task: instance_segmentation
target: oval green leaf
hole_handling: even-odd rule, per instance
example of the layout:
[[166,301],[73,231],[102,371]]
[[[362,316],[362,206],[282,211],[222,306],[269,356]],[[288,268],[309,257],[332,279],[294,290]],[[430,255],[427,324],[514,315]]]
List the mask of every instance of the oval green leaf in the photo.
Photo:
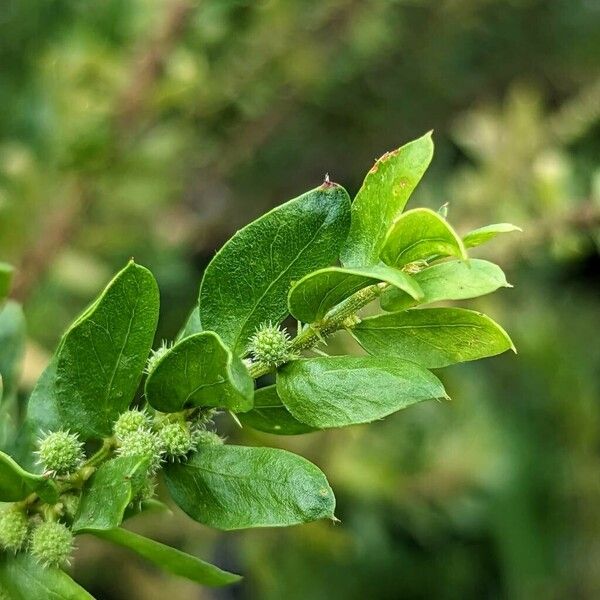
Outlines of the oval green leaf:
[[139,457],[116,457],[101,465],[98,469],[86,483],[72,528],[74,532],[85,532],[112,529],[119,526],[123,520],[126,509],[139,489],[147,469],[147,462]]
[[402,212],[410,196],[425,172],[433,156],[433,142],[431,132],[397,149],[382,156],[368,173],[352,205],[350,233],[342,249],[341,259],[343,266],[365,266],[379,263],[380,250],[389,227]]
[[413,275],[413,279],[418,283],[425,296],[418,302],[401,290],[393,288],[388,289],[380,296],[380,302],[383,309],[387,311],[400,311],[414,306],[447,300],[460,300],[474,298],[491,293],[502,287],[511,287],[500,267],[488,261],[477,259],[471,259],[467,261],[452,261],[435,264]]
[[134,552],[163,570],[174,575],[182,577],[202,585],[212,587],[220,587],[232,584],[241,580],[241,576],[228,572],[188,554],[130,531],[120,528],[92,532],[95,536],[126,548]]
[[0,502],[14,502],[22,500],[34,492],[38,493],[41,497],[50,502],[56,501],[57,495],[56,488],[52,481],[41,475],[34,474],[26,471],[15,462],[11,457],[0,451]]
[[171,495],[180,508],[196,521],[218,529],[229,530],[256,527],[271,527],[286,526],[313,521],[323,518],[333,518],[335,499],[332,491],[323,473],[314,465],[302,457],[280,449],[223,445],[219,446],[205,446],[187,462],[170,466],[166,470],[166,482]]
[[81,587],[61,569],[44,567],[23,552],[15,556],[0,555],[0,591],[6,591],[9,600],[94,600],[94,598]]
[[503,233],[513,232],[517,231],[521,232],[523,230],[519,227],[508,223],[496,223],[473,230],[464,236],[463,240],[465,247],[469,248],[478,246],[488,242]]
[[200,321],[203,329],[217,332],[233,351],[241,354],[246,352],[249,339],[259,325],[269,321],[277,324],[288,315],[287,294],[291,283],[312,271],[332,264],[337,258],[341,246],[348,232],[350,217],[350,202],[347,192],[335,183],[324,185],[278,207],[236,233],[216,255],[206,269],[200,289],[199,306]]
[[42,431],[54,431],[61,428],[61,419],[58,407],[59,407],[56,394],[56,373],[57,355],[55,354],[48,365],[44,370],[38,380],[33,390],[29,399],[27,413],[27,423],[30,434],[33,435]]
[[279,435],[295,435],[304,434],[317,431],[317,429],[300,422],[292,416],[283,404],[277,393],[275,384],[255,391],[254,408],[250,412],[238,415],[242,425],[267,433]]
[[446,394],[440,381],[431,373],[417,364],[406,361],[390,360],[374,357],[330,357],[300,360],[289,363],[277,373],[277,391],[285,406],[296,419],[318,428],[331,428],[371,422],[421,401],[437,398],[445,398]]
[[372,355],[384,357],[396,357],[413,361],[429,368],[438,368],[461,362],[475,360],[499,354],[511,349],[515,351],[514,345],[506,332],[490,318],[478,312],[460,308],[423,308],[387,314],[365,319],[353,329],[353,334],[364,349]]
[[380,256],[384,263],[396,267],[402,267],[412,262],[436,257],[455,256],[459,258],[467,259],[466,251],[461,239],[441,215],[429,209],[419,208],[408,211],[400,216],[389,229],[383,244]]
[[402,290],[414,299],[421,299],[423,294],[418,285],[410,276],[396,269],[380,265],[352,268],[330,267],[309,274],[293,285],[289,294],[288,301],[290,312],[296,318],[306,323],[311,323],[321,320],[329,310],[356,292],[375,283],[386,282]]
[[130,262],[109,284],[102,294],[75,322],[61,340],[52,369],[46,371],[38,383],[43,389],[35,389],[30,402],[32,418],[48,423],[48,408],[56,425],[80,433],[82,439],[106,437],[111,434],[113,422],[130,404],[138,387],[155,332],[159,308],[159,293],[154,277],[147,269]]
[[250,410],[253,405],[254,382],[243,363],[223,343],[217,334],[208,331],[187,337],[168,350],[160,359],[148,377],[145,386],[146,397],[150,405],[163,412],[174,412],[190,406],[209,406],[226,408],[234,412],[242,412]]

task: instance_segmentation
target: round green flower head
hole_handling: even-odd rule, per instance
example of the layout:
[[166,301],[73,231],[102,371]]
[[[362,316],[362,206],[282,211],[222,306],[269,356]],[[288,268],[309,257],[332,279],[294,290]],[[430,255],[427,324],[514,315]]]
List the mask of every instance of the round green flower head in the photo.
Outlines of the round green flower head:
[[286,330],[278,327],[269,322],[260,326],[256,331],[250,340],[248,349],[256,362],[270,366],[277,366],[289,359],[290,338]]
[[77,434],[72,434],[67,431],[59,431],[48,434],[40,440],[37,453],[39,457],[39,461],[46,472],[56,475],[67,475],[73,473],[80,467],[83,462],[85,457],[83,449],[83,445],[79,440]]
[[163,449],[167,457],[173,461],[182,459],[194,449],[194,439],[189,427],[186,423],[175,422],[165,424],[160,430],[158,434]]
[[195,445],[223,445],[223,439],[217,434],[213,432],[205,430],[199,430],[194,433],[194,439]]
[[120,415],[114,425],[113,430],[116,437],[119,440],[127,436],[128,434],[133,433],[141,429],[150,427],[150,416],[143,410],[133,409],[125,412]]
[[48,521],[50,522],[43,522],[34,529],[31,537],[29,549],[30,554],[40,563],[45,566],[58,567],[66,563],[68,564],[73,550],[73,533],[62,523]]
[[28,530],[28,518],[23,512],[12,506],[0,513],[0,547],[5,550],[9,551],[16,552],[22,548],[27,538]]
[[117,451],[120,456],[138,456],[148,460],[148,468],[150,473],[156,472],[161,465],[163,454],[163,449],[159,437],[149,429],[143,428],[127,434],[119,440],[119,446]]

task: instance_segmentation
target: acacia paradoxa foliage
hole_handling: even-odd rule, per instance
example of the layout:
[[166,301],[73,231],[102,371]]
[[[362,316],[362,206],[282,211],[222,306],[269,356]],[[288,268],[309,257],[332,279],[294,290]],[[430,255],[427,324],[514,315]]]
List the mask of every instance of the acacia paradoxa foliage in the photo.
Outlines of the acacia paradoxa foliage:
[[[0,589],[14,599],[42,600],[50,592],[61,598],[91,598],[62,569],[77,535],[90,534],[132,550],[167,571],[205,585],[220,586],[238,581],[239,576],[124,529],[121,524],[133,515],[165,506],[153,497],[156,477],[161,471],[173,501],[195,521],[223,530],[293,525],[320,519],[334,519],[335,498],[324,474],[306,459],[281,449],[226,445],[215,430],[215,414],[228,411],[242,425],[272,434],[293,435],[375,421],[421,401],[447,398],[442,382],[429,370],[495,355],[514,348],[507,333],[488,316],[463,308],[428,305],[486,295],[509,284],[498,265],[468,257],[467,250],[515,228],[507,224],[486,226],[460,237],[441,213],[426,209],[403,210],[433,156],[430,133],[378,159],[352,203],[343,187],[327,180],[322,185],[276,208],[235,234],[208,265],[200,286],[199,301],[176,341],[151,351],[159,310],[159,292],[151,272],[131,261],[65,333],[52,360],[33,391],[18,447],[38,437],[39,467],[25,457],[23,466],[6,453],[0,453],[0,502],[6,503],[0,519]],[[1,350],[0,365],[6,392],[2,401],[2,443],[7,447],[10,407],[15,393],[14,374],[20,351]],[[326,337],[337,332],[353,336],[365,351],[363,356],[327,356],[323,351]],[[0,335],[8,348],[22,346],[22,329],[5,316],[16,308],[8,303],[0,313]],[[12,270],[0,264],[0,293],[7,296]],[[290,315],[298,321],[293,337],[280,326]],[[361,308],[371,304],[381,309],[373,316],[361,318]],[[274,383],[257,389],[256,380],[267,374]],[[144,395],[135,396],[145,372]],[[82,441],[97,451],[83,454]]]

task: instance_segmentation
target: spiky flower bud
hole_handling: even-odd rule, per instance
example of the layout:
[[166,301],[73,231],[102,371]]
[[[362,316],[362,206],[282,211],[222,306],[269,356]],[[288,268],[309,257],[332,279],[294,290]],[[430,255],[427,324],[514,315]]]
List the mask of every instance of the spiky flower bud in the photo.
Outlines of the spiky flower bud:
[[129,434],[137,431],[141,429],[148,429],[150,426],[150,418],[147,412],[143,410],[133,409],[125,412],[120,415],[114,425],[113,430],[117,440],[121,440]]
[[58,431],[47,434],[40,440],[37,453],[39,457],[39,461],[46,472],[56,475],[68,475],[75,472],[79,468],[83,462],[85,457],[83,449],[83,445],[79,440],[77,434],[73,434],[67,431]]
[[217,434],[213,432],[205,430],[199,430],[194,433],[194,441],[196,446],[207,445],[221,445],[224,443],[222,438]]
[[133,502],[142,502],[154,498],[156,491],[157,483],[155,477],[151,477],[146,479],[142,486],[139,490]]
[[290,337],[285,329],[281,329],[270,322],[264,324],[259,327],[251,338],[248,349],[256,362],[272,367],[277,366],[287,361],[290,357]]
[[193,436],[187,423],[177,422],[171,422],[164,425],[158,433],[158,435],[167,458],[173,461],[182,459],[191,452],[195,445]]
[[61,501],[63,508],[63,513],[67,515],[72,518],[74,518],[77,512],[80,502],[81,496],[76,494],[69,493],[65,494],[61,497]]
[[122,437],[119,441],[119,446],[116,452],[121,456],[138,456],[148,460],[148,468],[150,473],[155,473],[158,469],[162,461],[163,453],[163,449],[159,437],[149,429],[141,428]]
[[197,413],[193,418],[193,422],[194,426],[204,428],[209,424],[213,422],[215,417],[218,413],[218,409],[214,408],[204,407],[199,409]]
[[73,534],[64,524],[57,522],[50,521],[39,524],[33,531],[31,537],[29,549],[30,554],[41,564],[48,567],[58,567],[66,563],[68,564],[73,550]]
[[155,350],[151,350],[151,353],[147,361],[145,371],[148,375],[153,371],[157,364],[160,360],[172,347],[173,344],[163,340],[160,347]]
[[28,518],[24,513],[13,506],[0,513],[0,547],[5,550],[15,552],[21,549],[27,539],[28,529]]

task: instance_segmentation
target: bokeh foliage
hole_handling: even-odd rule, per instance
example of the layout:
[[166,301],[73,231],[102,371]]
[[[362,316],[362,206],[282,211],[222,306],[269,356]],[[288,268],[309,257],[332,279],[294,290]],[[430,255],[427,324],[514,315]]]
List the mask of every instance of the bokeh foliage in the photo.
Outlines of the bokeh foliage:
[[[507,324],[520,354],[451,369],[444,377],[453,403],[418,407],[373,426],[286,440],[231,429],[231,438],[297,449],[326,468],[338,493],[340,526],[317,524],[305,528],[216,536],[200,528],[189,532],[157,515],[163,538],[191,549],[211,544],[228,565],[250,574],[244,588],[218,593],[243,598],[460,598],[597,597],[600,592],[600,478],[599,290],[600,194],[600,7],[588,0],[400,0],[138,1],[9,0],[0,9],[0,257],[21,269],[13,293],[23,302],[28,323],[27,359],[19,396],[23,399],[65,326],[131,255],[157,274],[162,294],[160,337],[172,338],[195,300],[200,274],[212,254],[236,229],[269,208],[321,183],[325,171],[354,192],[375,157],[434,127],[437,157],[411,204],[438,207],[446,202],[462,233],[487,222],[510,221],[525,229],[485,248],[506,271],[516,290],[478,301],[478,306]],[[92,546],[75,572],[101,599],[142,598],[191,596],[188,588],[127,567],[114,582],[94,574],[120,559]]]

